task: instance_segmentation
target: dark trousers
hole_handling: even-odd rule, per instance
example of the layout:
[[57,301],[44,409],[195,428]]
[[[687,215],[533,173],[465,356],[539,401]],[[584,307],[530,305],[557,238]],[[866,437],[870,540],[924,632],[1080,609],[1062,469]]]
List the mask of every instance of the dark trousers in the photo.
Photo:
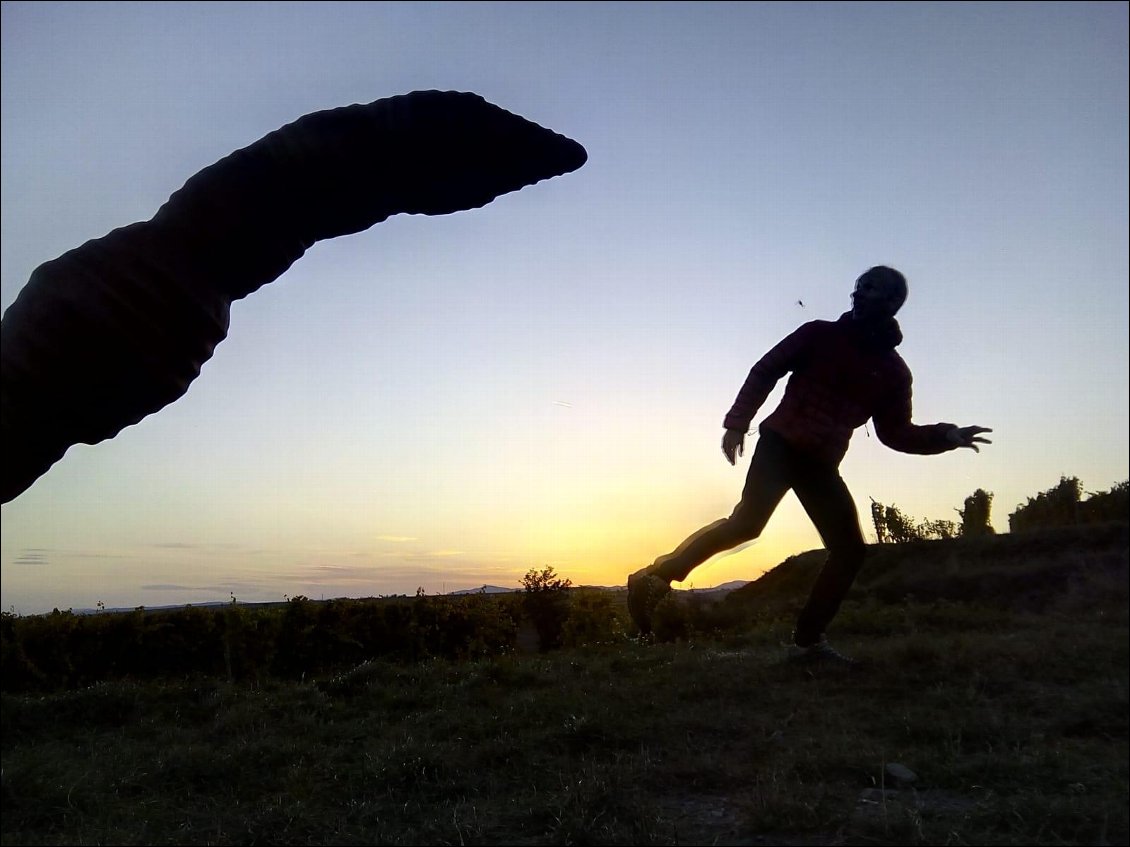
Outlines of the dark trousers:
[[818,641],[838,611],[865,558],[866,550],[854,502],[836,466],[817,461],[796,449],[775,432],[762,427],[751,461],[741,500],[730,516],[702,528],[690,536],[674,551],[656,561],[655,572],[666,579],[683,582],[693,569],[716,554],[758,537],[787,491],[792,489],[816,527],[828,552],[827,559],[796,622],[794,641],[801,646],[808,646]]

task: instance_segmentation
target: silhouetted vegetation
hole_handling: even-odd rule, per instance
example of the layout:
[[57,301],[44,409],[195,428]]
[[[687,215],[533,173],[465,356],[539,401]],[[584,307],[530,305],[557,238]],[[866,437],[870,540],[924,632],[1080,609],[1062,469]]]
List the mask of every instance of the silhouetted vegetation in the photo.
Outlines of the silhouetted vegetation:
[[964,500],[964,508],[958,512],[961,519],[960,534],[964,537],[973,537],[991,534],[995,532],[991,524],[991,507],[993,494],[980,488]]
[[933,539],[955,538],[961,533],[961,529],[955,522],[942,520],[925,520],[917,522],[904,514],[898,507],[893,505],[887,506],[872,499],[871,506],[872,520],[878,543],[903,543]]
[[[1009,516],[1010,533],[1082,524],[1130,521],[1130,481],[1125,481],[1104,492],[1090,493],[1087,500],[1081,500],[1083,488],[1077,477],[1062,477],[1058,485],[1027,500]],[[871,518],[878,543],[903,543],[960,537],[972,537],[995,533],[991,520],[992,493],[980,488],[964,500],[964,508],[957,510],[961,524],[944,520],[916,520],[906,515],[895,505],[886,505],[871,499]]]
[[917,521],[906,515],[895,505],[884,505],[872,499],[871,504],[872,522],[878,543],[905,543],[935,539],[947,539],[959,537],[972,537],[994,533],[991,523],[991,507],[993,494],[982,489],[978,489],[964,500],[964,509],[957,510],[961,520],[960,524],[952,521],[938,519]]
[[0,627],[0,657],[5,691],[74,689],[106,680],[223,678],[231,681],[316,678],[373,659],[410,662],[441,658],[455,660],[507,653],[514,649],[522,612],[510,595],[473,595],[435,598],[420,594],[413,598],[314,601],[299,595],[281,606],[231,605],[223,607],[87,614],[55,611],[45,616],[21,617],[4,613]]
[[570,613],[570,596],[568,590],[572,585],[571,580],[559,577],[552,566],[546,566],[542,570],[530,569],[522,578],[522,586],[525,593],[523,599],[525,609],[533,623],[538,635],[540,648],[546,650],[560,647],[563,641],[565,625]]
[[1028,499],[1026,503],[1019,506],[1009,517],[1010,532],[1021,532],[1052,527],[1115,521],[1127,521],[1130,517],[1130,481],[1124,481],[1104,492],[1090,493],[1086,500],[1082,500],[1083,486],[1077,477],[1062,477],[1057,485]]

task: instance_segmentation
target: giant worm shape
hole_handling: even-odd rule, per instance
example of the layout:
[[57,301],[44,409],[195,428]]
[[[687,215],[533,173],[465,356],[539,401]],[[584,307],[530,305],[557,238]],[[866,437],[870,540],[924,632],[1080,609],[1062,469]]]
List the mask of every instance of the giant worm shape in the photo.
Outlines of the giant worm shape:
[[228,331],[230,304],[280,276],[316,241],[362,231],[397,213],[440,215],[484,206],[500,195],[580,168],[588,156],[580,144],[494,105],[473,93],[423,91],[309,114],[236,151],[191,177],[149,220],[121,227],[39,266],[3,316],[0,331],[2,371],[2,503],[24,492],[76,443],[98,444],[182,396]]

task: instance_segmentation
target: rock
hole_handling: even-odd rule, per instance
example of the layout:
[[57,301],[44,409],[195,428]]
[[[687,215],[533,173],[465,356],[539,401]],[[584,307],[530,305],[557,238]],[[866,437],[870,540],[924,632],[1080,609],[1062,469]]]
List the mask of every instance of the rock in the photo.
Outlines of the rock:
[[894,780],[899,787],[907,787],[917,781],[917,774],[905,766],[897,762],[887,763],[885,770],[886,776]]

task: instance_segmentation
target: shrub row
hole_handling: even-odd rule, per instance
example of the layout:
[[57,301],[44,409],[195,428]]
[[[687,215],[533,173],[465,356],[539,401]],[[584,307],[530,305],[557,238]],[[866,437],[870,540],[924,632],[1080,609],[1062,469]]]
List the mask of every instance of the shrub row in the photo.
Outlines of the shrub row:
[[[87,614],[55,611],[48,615],[24,617],[4,613],[0,622],[0,668],[5,692],[73,689],[108,680],[218,677],[234,680],[315,678],[330,675],[374,659],[410,662],[432,658],[465,659],[509,653],[517,648],[520,630],[532,623],[521,595],[472,595],[453,597],[427,596],[317,601],[298,596],[279,606],[237,605]],[[567,614],[557,620],[557,631],[539,640],[543,644],[575,646],[623,636],[624,623],[614,598],[572,591]]]

